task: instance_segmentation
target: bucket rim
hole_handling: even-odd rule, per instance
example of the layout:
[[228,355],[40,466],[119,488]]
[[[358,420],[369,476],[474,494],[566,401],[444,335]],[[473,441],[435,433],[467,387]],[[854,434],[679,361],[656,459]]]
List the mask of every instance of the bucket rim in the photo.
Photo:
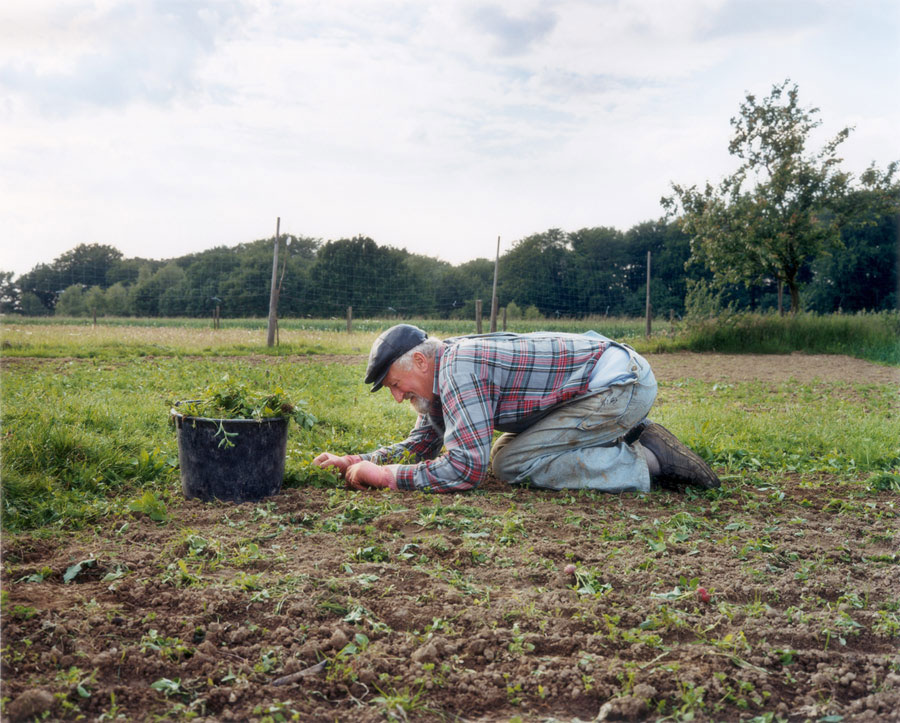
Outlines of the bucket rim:
[[214,422],[242,423],[259,424],[270,422],[289,421],[289,416],[281,416],[265,417],[257,419],[242,417],[206,417],[186,414],[180,411],[176,407],[181,404],[184,404],[201,400],[183,400],[176,401],[170,409],[170,415],[185,420],[189,419],[192,420]]

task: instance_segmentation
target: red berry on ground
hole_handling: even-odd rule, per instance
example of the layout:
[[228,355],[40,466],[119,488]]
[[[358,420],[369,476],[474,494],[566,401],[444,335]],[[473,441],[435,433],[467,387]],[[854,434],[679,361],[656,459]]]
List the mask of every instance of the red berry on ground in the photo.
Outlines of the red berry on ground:
[[702,603],[708,603],[710,600],[710,596],[707,590],[703,587],[698,587],[697,592],[698,596]]

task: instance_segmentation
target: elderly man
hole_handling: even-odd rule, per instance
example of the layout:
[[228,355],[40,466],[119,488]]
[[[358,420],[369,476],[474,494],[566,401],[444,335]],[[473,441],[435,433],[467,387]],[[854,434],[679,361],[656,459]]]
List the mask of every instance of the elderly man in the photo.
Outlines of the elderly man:
[[[707,464],[660,425],[645,419],[656,397],[657,383],[647,361],[632,349],[598,334],[536,333],[525,334],[497,333],[453,338],[442,341],[411,325],[399,324],[381,333],[371,348],[365,380],[373,392],[385,386],[398,403],[409,400],[420,416],[406,440],[362,455],[319,454],[313,462],[322,468],[335,467],[356,490],[370,487],[437,492],[465,491],[484,481],[490,466],[497,477],[513,484],[527,483],[547,489],[595,489],[609,492],[648,491],[652,486],[715,488],[721,483]],[[494,441],[495,430],[505,433]]]

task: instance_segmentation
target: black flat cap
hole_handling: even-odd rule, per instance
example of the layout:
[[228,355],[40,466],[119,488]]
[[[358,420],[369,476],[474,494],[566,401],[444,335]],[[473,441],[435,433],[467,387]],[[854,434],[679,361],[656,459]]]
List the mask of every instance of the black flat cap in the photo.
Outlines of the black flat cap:
[[372,392],[378,391],[382,386],[383,380],[392,364],[407,352],[422,343],[427,337],[427,333],[414,325],[404,324],[398,324],[381,333],[371,348],[365,379],[366,384],[373,383]]

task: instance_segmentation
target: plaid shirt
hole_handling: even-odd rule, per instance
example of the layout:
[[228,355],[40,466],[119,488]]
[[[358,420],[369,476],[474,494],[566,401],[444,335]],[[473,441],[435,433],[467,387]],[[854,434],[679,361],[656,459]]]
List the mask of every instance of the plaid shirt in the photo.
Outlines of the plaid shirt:
[[435,399],[428,414],[420,415],[407,440],[362,456],[379,464],[400,463],[394,470],[398,489],[440,492],[465,491],[483,482],[488,472],[493,430],[517,432],[525,429],[554,408],[588,392],[591,371],[609,344],[608,340],[575,334],[541,332],[529,334],[498,333],[445,340],[435,355]]

